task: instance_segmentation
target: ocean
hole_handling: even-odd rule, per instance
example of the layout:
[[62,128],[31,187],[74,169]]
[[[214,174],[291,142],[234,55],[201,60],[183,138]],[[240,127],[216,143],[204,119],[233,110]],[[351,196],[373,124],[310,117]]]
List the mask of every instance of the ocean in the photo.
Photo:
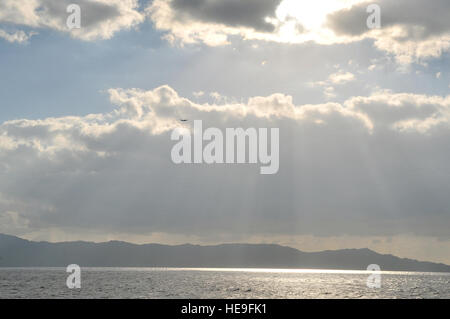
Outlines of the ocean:
[[148,268],[81,268],[81,289],[69,289],[65,283],[69,275],[64,268],[0,268],[0,298],[151,298],[162,299],[245,298],[268,299],[291,298],[400,298],[450,298],[450,273],[388,272],[380,272],[381,288],[369,288],[366,283],[370,273],[359,271],[295,270],[259,269],[202,269]]

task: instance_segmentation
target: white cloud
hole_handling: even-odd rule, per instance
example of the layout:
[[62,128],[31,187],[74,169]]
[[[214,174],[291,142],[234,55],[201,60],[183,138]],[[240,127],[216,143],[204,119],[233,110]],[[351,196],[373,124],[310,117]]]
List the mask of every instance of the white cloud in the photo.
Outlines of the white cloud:
[[[329,99],[335,98],[337,96],[336,91],[333,85],[343,85],[356,80],[356,78],[354,74],[350,72],[347,72],[343,70],[339,70],[338,72],[330,74],[327,79],[328,80],[323,81],[309,82],[308,84],[312,87],[325,87],[323,92],[326,98]],[[337,68],[340,66],[336,66]]]
[[425,133],[440,126],[448,127],[450,116],[450,97],[432,96],[408,93],[394,94],[389,91],[379,91],[368,97],[355,97],[348,99],[345,103],[346,107],[356,112],[360,112],[367,115],[375,127],[392,129],[401,131],[418,132]]
[[329,86],[331,87],[326,87],[324,90],[324,92],[325,96],[329,99],[335,98],[336,97],[336,93],[334,87]]
[[4,30],[0,29],[0,38],[2,38],[9,42],[14,43],[14,42],[19,43],[26,43],[32,36],[38,34],[35,32],[31,32],[27,33],[21,30],[12,32],[8,32]]
[[70,13],[67,13],[67,7],[74,1],[66,0],[2,0],[0,3],[0,23],[12,24],[18,26],[25,26],[37,30],[43,28],[56,30],[61,32],[68,33],[73,37],[83,40],[90,41],[100,39],[109,39],[118,31],[134,27],[141,23],[145,20],[145,15],[138,11],[138,0],[82,0],[75,2],[81,7],[81,28],[71,30],[67,27],[66,22]]
[[[437,36],[422,40],[408,39],[401,35],[404,30],[398,27],[394,27],[377,32],[374,32],[373,38],[375,39],[375,46],[379,49],[394,54],[397,61],[401,64],[407,65],[416,62],[423,63],[424,60],[431,58],[439,58],[444,52],[449,50],[450,46],[450,35]],[[403,38],[402,40],[398,40],[398,38]]]
[[192,93],[194,97],[199,98],[205,95],[205,92],[201,91],[196,91]]
[[344,84],[355,80],[356,79],[354,75],[350,72],[345,72],[341,71],[330,75],[328,79],[331,83],[336,84]]
[[[423,236],[448,236],[449,213],[448,153],[450,98],[383,91],[367,97],[354,97],[342,103],[329,103],[313,105],[295,105],[291,96],[278,93],[270,96],[250,98],[246,103],[216,104],[200,104],[178,95],[171,87],[165,86],[148,91],[133,89],[110,89],[110,100],[118,107],[110,113],[71,117],[8,121],[0,125],[0,219],[20,232],[37,233],[44,229],[65,229],[127,234],[174,233],[181,235],[195,234],[201,238],[218,236],[311,234],[319,236],[335,236],[346,234],[357,236],[382,236],[409,232]],[[271,178],[261,178],[256,167],[245,165],[226,165],[208,166],[174,165],[170,159],[170,131],[174,128],[190,124],[195,119],[202,119],[205,127],[280,127],[280,172]],[[188,124],[179,123],[180,118],[189,118]]]

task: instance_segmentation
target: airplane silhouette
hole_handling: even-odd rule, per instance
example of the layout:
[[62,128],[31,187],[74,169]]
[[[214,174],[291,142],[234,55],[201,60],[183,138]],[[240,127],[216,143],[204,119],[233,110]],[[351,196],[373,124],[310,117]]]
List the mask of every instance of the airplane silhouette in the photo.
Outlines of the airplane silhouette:
[[185,119],[180,119],[181,122],[187,122],[189,120]]

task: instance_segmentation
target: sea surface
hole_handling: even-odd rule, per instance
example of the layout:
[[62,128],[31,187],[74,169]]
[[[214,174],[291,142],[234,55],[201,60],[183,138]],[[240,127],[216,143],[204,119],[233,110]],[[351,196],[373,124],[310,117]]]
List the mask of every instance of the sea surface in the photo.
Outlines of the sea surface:
[[197,269],[153,268],[81,268],[81,289],[69,289],[65,283],[69,275],[64,268],[0,268],[0,298],[162,298],[166,299],[179,298],[262,298],[274,299],[283,298],[450,298],[450,273],[386,272],[381,272],[381,288],[367,288],[367,279],[371,274],[363,271],[292,270],[262,269]]

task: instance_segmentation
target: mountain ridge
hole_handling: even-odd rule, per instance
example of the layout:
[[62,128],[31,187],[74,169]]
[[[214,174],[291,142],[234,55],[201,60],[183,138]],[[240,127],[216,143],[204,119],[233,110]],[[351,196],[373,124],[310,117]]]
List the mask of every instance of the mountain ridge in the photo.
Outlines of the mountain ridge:
[[389,254],[380,254],[367,248],[355,249],[329,250],[314,252],[305,252],[291,247],[274,244],[258,244],[230,243],[215,245],[195,245],[191,244],[173,245],[155,244],[151,243],[143,244],[137,244],[120,241],[112,241],[96,243],[85,241],[70,241],[54,243],[43,241],[31,241],[14,236],[4,234],[0,234],[0,267],[43,267],[66,266],[70,264],[78,264],[85,267],[183,267],[240,268],[283,268],[331,269],[366,270],[369,264],[378,264],[382,270],[410,271],[450,272],[450,266],[440,263],[429,262],[397,257]]

